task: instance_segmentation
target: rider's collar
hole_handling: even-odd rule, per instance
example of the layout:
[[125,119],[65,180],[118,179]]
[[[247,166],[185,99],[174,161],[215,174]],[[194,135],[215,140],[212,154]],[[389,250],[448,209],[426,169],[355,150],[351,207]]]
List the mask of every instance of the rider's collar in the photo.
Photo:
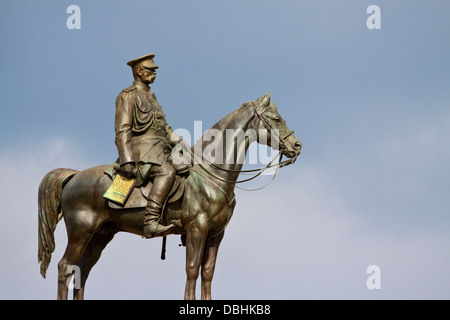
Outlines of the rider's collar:
[[150,91],[150,87],[149,87],[143,83],[138,81],[133,81],[133,83],[138,89],[143,91],[148,92]]

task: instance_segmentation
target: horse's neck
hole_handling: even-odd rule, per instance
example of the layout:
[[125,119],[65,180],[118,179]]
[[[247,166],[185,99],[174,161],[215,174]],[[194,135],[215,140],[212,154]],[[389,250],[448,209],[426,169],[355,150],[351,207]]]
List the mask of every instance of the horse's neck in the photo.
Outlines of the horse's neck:
[[[243,105],[216,123],[212,128],[207,130],[203,136],[196,144],[193,148],[198,160],[209,171],[223,180],[230,181],[236,181],[239,175],[238,171],[242,168],[249,147],[252,142],[256,141],[256,116],[253,109],[247,105]],[[214,162],[214,166],[208,165]],[[228,183],[227,190],[230,187]]]

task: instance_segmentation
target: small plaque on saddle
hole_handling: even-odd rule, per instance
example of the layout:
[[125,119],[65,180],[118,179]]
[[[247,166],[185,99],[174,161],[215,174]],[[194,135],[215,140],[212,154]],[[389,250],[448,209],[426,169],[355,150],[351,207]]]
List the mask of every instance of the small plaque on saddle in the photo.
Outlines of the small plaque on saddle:
[[136,182],[136,179],[129,179],[117,173],[111,185],[107,190],[103,196],[104,198],[112,201],[121,205],[125,203],[132,191]]

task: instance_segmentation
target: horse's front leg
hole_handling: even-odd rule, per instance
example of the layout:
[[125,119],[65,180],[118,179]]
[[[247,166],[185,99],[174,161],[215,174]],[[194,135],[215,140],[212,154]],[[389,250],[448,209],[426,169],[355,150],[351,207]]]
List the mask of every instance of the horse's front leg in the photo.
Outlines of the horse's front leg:
[[199,272],[208,231],[207,218],[203,215],[199,215],[189,226],[186,231],[186,270],[187,276],[184,300],[195,300],[195,294],[196,282],[199,276]]
[[202,268],[201,277],[202,275],[201,292],[201,296],[202,300],[211,300],[211,284],[214,273],[216,262],[219,246],[224,235],[224,230],[221,233],[214,237],[208,237],[205,247],[203,257]]

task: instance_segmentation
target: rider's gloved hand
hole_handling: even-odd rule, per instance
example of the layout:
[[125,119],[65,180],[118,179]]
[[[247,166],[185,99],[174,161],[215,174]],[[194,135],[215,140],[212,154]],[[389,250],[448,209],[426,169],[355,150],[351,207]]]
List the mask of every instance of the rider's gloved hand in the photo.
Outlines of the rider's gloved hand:
[[136,178],[135,164],[133,163],[126,163],[122,165],[121,164],[119,172],[120,171],[122,175],[129,179]]

